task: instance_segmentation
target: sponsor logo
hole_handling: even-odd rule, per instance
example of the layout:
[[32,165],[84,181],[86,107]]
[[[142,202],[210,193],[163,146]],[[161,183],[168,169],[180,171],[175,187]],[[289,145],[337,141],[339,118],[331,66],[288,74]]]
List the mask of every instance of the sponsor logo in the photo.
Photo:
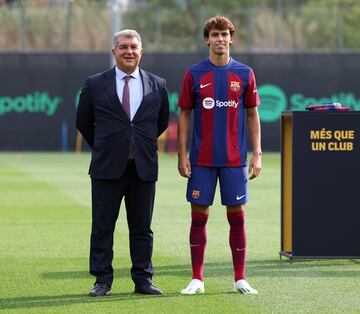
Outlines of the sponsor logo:
[[239,200],[245,197],[247,195],[245,194],[241,196],[236,196],[236,200]]
[[48,116],[52,116],[55,114],[59,104],[61,101],[61,97],[50,97],[47,92],[35,92],[32,94],[27,94],[26,96],[12,97],[0,97],[0,116],[4,115],[11,112],[18,113],[42,113]]
[[212,109],[215,105],[220,108],[223,107],[230,107],[237,108],[239,104],[239,103],[233,100],[226,101],[222,101],[216,100],[216,103],[213,98],[209,97],[205,97],[207,98],[204,98],[203,103],[202,103],[204,108],[207,109]]
[[261,121],[272,122],[278,120],[281,115],[282,111],[286,110],[287,104],[287,99],[285,94],[282,89],[274,85],[269,84],[265,84],[258,88],[259,96],[261,101],[261,105],[259,107],[259,114]]
[[212,84],[213,83],[208,83],[206,84],[202,84],[200,85],[200,89],[204,88]]
[[357,111],[360,110],[360,99],[356,97],[353,93],[345,93],[341,92],[341,93],[336,94],[326,97],[308,97],[300,93],[296,93],[292,94],[289,98],[289,102],[290,108],[288,109],[295,110],[304,110],[307,105],[316,103],[320,104],[331,103],[341,103],[342,106],[345,106]]
[[236,81],[231,81],[230,84],[230,89],[233,91],[239,91],[240,89],[240,82]]
[[190,247],[195,247],[200,246],[200,244],[190,244]]
[[203,104],[202,102],[204,108],[207,109],[211,109],[213,108],[215,104],[214,99],[210,97],[206,97],[205,99],[204,97]]
[[258,87],[258,91],[261,102],[261,104],[258,109],[261,121],[268,122],[276,122],[281,116],[281,112],[285,110],[305,110],[305,107],[310,104],[339,103],[353,110],[360,110],[360,99],[355,97],[354,93],[345,93],[343,92],[325,97],[318,97],[306,96],[300,93],[295,93],[287,96],[285,92],[278,86],[270,84],[265,84]]
[[233,100],[227,101],[221,101],[217,100],[216,102],[216,106],[219,107],[232,107],[237,108],[239,103]]
[[236,248],[236,251],[241,251],[245,250],[245,248],[239,249],[241,248]]
[[192,198],[195,199],[199,199],[200,195],[200,191],[198,190],[193,190],[192,193]]

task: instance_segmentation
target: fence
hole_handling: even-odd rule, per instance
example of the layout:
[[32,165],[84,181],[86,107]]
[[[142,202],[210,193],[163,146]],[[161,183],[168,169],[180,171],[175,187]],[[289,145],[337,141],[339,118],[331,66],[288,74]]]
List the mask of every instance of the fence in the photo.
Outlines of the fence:
[[204,49],[202,34],[203,23],[208,18],[216,14],[227,15],[234,23],[237,31],[233,51],[246,52],[329,50],[333,51],[360,50],[360,1],[304,1],[288,0],[259,1],[257,5],[241,5],[252,2],[235,0],[219,1],[162,1],[110,0],[106,1],[74,0],[0,0],[0,51],[83,51],[100,52],[109,51],[113,31],[122,28],[135,28],[142,34],[144,47],[148,51],[196,51]]

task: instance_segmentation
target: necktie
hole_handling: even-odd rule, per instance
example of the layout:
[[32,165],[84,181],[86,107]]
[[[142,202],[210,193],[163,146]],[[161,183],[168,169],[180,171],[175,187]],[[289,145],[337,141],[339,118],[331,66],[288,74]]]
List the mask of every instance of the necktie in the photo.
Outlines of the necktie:
[[[129,75],[128,75],[124,77],[124,81],[125,81],[123,90],[122,101],[122,105],[130,120],[131,120],[130,103],[130,96],[128,83],[129,81],[132,77]],[[132,143],[132,138],[130,139],[129,148],[129,158],[131,159],[133,158]]]
[[122,101],[122,105],[130,120],[131,120],[130,103],[130,96],[128,83],[132,76],[128,75],[124,77],[124,81],[125,81],[123,90]]

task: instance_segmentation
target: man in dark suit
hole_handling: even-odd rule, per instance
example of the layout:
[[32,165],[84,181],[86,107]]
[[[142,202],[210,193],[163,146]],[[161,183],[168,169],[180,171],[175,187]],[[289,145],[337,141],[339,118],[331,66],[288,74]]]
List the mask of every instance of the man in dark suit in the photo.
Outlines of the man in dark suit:
[[113,279],[112,261],[113,257],[113,235],[121,202],[124,196],[129,231],[130,251],[132,263],[131,275],[135,285],[135,292],[143,294],[162,294],[161,290],[152,284],[153,268],[151,260],[153,243],[153,235],[151,227],[155,190],[158,172],[157,139],[168,127],[169,106],[165,80],[141,69],[138,67],[142,53],[141,37],[135,30],[124,30],[115,34],[112,52],[117,66],[107,71],[87,78],[81,92],[76,119],[76,126],[92,149],[92,157],[89,171],[92,187],[92,225],[90,255],[90,273],[97,278],[95,284],[90,292],[90,296],[103,296],[111,294],[111,287]]

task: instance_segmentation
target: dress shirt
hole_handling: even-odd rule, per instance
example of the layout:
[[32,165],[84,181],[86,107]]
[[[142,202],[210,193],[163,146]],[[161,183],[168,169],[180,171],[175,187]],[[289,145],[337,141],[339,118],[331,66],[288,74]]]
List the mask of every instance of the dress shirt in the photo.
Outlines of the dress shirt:
[[133,119],[140,105],[143,98],[143,86],[138,66],[133,73],[129,74],[122,71],[116,66],[115,68],[116,74],[116,86],[117,94],[120,101],[122,98],[125,81],[123,78],[128,75],[132,77],[128,82],[130,98],[130,106],[131,120]]

